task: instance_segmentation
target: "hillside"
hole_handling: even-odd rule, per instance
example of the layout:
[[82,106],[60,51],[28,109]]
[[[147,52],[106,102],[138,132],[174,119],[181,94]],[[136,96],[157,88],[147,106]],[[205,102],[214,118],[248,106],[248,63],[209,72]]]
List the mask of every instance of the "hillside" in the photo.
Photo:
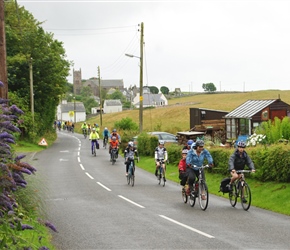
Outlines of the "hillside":
[[[219,110],[230,111],[234,109],[243,103],[248,100],[275,99],[280,97],[282,101],[290,104],[290,90],[267,90],[263,91],[244,92],[226,93],[204,94],[197,94],[190,96],[179,98],[169,99],[169,105],[165,107],[152,109],[144,109],[143,116],[143,131],[166,131],[174,134],[179,131],[187,131],[190,129],[189,120],[189,108],[203,108]],[[139,124],[139,110],[129,110],[118,113],[108,114],[103,114],[102,119],[103,123],[103,127],[107,127],[110,129],[114,129],[114,123],[126,117],[129,117]],[[100,126],[100,116],[93,118],[87,121],[92,124],[97,122]]]

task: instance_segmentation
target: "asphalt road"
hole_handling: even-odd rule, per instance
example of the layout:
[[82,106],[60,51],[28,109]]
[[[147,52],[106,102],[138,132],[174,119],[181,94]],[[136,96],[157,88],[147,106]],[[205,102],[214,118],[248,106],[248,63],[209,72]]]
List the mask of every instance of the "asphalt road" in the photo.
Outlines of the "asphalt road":
[[110,164],[108,151],[101,147],[97,152],[97,157],[91,156],[90,142],[81,135],[64,132],[58,132],[58,138],[52,147],[34,155],[33,165],[38,169],[36,177],[39,183],[39,188],[47,218],[54,224],[59,232],[53,234],[53,242],[57,249],[290,249],[290,217],[252,207],[248,211],[244,211],[239,203],[233,208],[227,199],[210,195],[209,205],[206,211],[202,211],[199,207],[198,200],[193,208],[188,204],[183,203],[181,195],[181,187],[176,183],[167,181],[165,188],[158,185],[154,175],[136,167],[136,179],[134,187],[128,186],[126,181],[124,159],[119,157],[115,165]]

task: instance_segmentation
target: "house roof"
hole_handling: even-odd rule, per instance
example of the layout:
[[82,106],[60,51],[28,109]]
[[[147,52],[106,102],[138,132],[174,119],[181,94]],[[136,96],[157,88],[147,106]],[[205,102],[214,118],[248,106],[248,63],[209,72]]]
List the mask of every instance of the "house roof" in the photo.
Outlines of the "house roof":
[[245,118],[249,119],[250,118],[260,111],[267,107],[273,103],[277,101],[277,99],[272,99],[270,100],[249,100],[242,104],[238,107],[226,115],[225,114],[225,118]]
[[[161,97],[164,95],[161,93],[157,94],[147,93],[143,93],[143,105],[154,105],[155,103],[159,104],[162,100],[164,102],[167,100]],[[140,102],[136,103],[139,104],[139,103]]]
[[[66,104],[61,104],[61,109],[63,113],[65,113],[70,111],[74,111],[75,108],[76,112],[85,112],[85,108],[83,104],[84,103],[79,102],[73,103],[75,102],[69,102]],[[75,103],[75,107],[74,105]]]
[[[106,88],[117,87],[122,88],[124,87],[124,83],[122,79],[111,79],[103,80],[102,78],[100,82],[101,86],[101,87]],[[96,79],[91,79],[86,81],[85,84],[86,85],[91,84],[95,84],[93,85],[99,86],[99,81],[96,77]]]
[[122,104],[120,100],[118,99],[114,99],[110,100],[105,100],[104,103],[104,107],[105,105],[108,106],[122,106]]

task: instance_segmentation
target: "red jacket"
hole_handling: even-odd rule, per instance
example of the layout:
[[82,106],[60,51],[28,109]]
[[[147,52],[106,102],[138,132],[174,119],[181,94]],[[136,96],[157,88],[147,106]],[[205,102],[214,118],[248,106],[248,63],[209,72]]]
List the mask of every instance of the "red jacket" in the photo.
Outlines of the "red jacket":
[[186,159],[181,159],[178,165],[178,167],[179,171],[185,172],[186,170]]

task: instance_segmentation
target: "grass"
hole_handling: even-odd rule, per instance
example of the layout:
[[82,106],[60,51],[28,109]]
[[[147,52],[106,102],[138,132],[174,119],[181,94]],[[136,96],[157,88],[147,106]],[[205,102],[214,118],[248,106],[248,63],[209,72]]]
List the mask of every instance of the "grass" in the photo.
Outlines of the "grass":
[[[184,97],[171,99],[168,101],[170,105],[161,108],[145,109],[143,111],[143,130],[148,132],[151,131],[164,131],[175,134],[181,131],[188,131],[190,128],[190,121],[189,108],[204,108],[218,110],[231,111],[246,101],[252,99],[276,99],[281,98],[281,100],[287,103],[290,103],[290,90],[263,90],[265,91],[242,92],[224,93],[224,92],[212,94],[206,94],[202,93]],[[122,112],[106,114],[102,114],[102,124],[101,129],[108,127],[111,131],[115,126],[115,122],[121,120],[122,118],[129,117],[138,124],[139,122],[139,110],[127,110]],[[100,116],[96,116],[86,121],[91,124],[96,123],[100,125]],[[76,131],[80,131],[81,123],[76,123]]]
[[[246,177],[246,180],[249,185],[251,189],[252,195],[252,205],[261,208],[286,215],[290,215],[290,206],[289,193],[290,185],[289,183],[261,182],[254,180],[256,179]],[[206,172],[206,178],[209,190],[210,193],[228,199],[228,194],[224,194],[219,191],[220,181],[226,177],[219,174],[214,174],[214,167],[213,169],[213,173]],[[153,157],[141,157],[140,162],[136,164],[143,169],[154,174],[155,170],[155,165]],[[178,172],[178,167],[169,163],[166,168],[166,179],[179,183]]]

